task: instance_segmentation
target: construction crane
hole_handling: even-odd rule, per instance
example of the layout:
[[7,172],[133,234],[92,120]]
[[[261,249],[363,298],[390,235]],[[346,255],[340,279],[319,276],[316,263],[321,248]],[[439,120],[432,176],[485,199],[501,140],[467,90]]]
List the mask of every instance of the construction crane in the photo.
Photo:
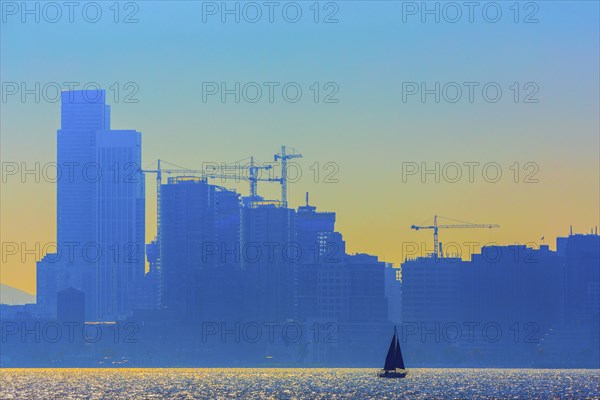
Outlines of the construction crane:
[[434,250],[433,254],[435,258],[439,258],[442,253],[441,245],[438,238],[438,230],[441,228],[445,229],[468,228],[499,228],[500,226],[496,224],[475,224],[463,221],[456,220],[449,218],[439,216],[442,218],[457,222],[460,222],[460,224],[454,224],[450,225],[446,224],[439,225],[437,221],[438,217],[437,215],[434,215],[433,221],[433,225],[427,226],[422,226],[412,225],[411,229],[417,230],[424,229],[433,229],[434,235]]
[[250,183],[250,195],[252,200],[258,199],[257,188],[257,181],[278,182],[282,180],[278,178],[259,178],[257,172],[262,169],[267,170],[272,169],[272,165],[262,166],[255,165],[254,157],[250,157],[250,162],[249,166],[229,165],[224,165],[220,168],[225,170],[240,169],[249,169],[249,176],[243,176],[236,174],[223,174],[208,172],[204,170],[191,169],[187,169],[165,161],[162,162],[177,168],[161,168],[161,160],[157,159],[157,169],[141,169],[142,173],[156,173],[156,196],[157,202],[156,206],[157,224],[156,242],[160,244],[160,208],[161,202],[160,189],[162,182],[162,174],[195,175],[199,175],[204,182],[209,178],[219,178],[229,180],[248,180]]
[[[274,167],[271,165],[264,165],[262,166],[255,164],[254,158],[252,155],[250,158],[250,163],[245,165],[224,165],[220,167],[223,170],[248,170],[249,172],[248,176],[238,177],[240,179],[248,180],[250,185],[250,197],[253,201],[258,198],[257,182],[261,181],[266,182],[281,182],[281,178],[261,178],[257,175],[259,170],[270,170]],[[216,177],[211,175],[210,177]]]
[[302,158],[302,154],[298,154],[294,152],[288,154],[286,150],[286,146],[281,146],[281,153],[275,154],[273,159],[276,161],[281,159],[281,190],[282,206],[286,208],[288,204],[287,201],[287,161],[291,159]]

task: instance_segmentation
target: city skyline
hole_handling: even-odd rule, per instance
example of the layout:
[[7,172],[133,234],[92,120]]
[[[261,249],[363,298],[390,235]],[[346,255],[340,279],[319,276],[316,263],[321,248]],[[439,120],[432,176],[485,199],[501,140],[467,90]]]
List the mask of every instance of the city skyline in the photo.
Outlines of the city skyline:
[[600,13],[600,1],[313,0],[309,1],[177,0],[64,1],[0,0],[0,398],[276,398],[397,399],[600,398]]
[[[495,239],[506,235],[494,235],[481,231],[473,231],[463,234],[452,231],[443,231],[440,241],[445,242],[446,237],[458,237],[458,240],[446,240],[452,244],[452,249],[459,252],[462,259],[469,259],[474,252],[487,245],[504,245],[521,244],[538,246],[548,243],[551,249],[555,249],[555,241],[551,240],[552,236],[544,234],[539,238],[522,242],[507,240],[502,241]],[[391,253],[399,254],[399,258],[390,260],[383,256],[382,260],[393,264],[398,267],[407,257],[420,257],[425,256],[433,251],[433,242],[428,233],[410,232],[410,226],[405,226],[407,233],[405,237],[409,237],[415,240],[406,240],[399,243],[403,246],[401,251],[397,250]],[[34,165],[35,172],[27,172],[25,167],[21,165],[16,165],[16,170],[12,170],[14,162],[3,171],[3,179],[12,184],[17,179],[23,179],[21,173],[25,178],[25,184],[33,179],[27,179],[27,174],[35,180],[41,181],[41,186],[48,184],[55,186],[55,182],[59,182],[63,180],[47,177],[46,168],[55,164],[51,161],[44,166]],[[402,167],[404,179],[411,178],[435,182],[436,178],[441,181],[442,185],[451,185],[455,182],[444,181],[443,166],[438,169],[437,176],[430,171],[422,175],[421,166],[434,167],[438,161],[419,165],[414,162],[407,163],[407,167]],[[150,238],[156,236],[156,193],[152,179],[151,184],[146,185],[145,194],[146,210],[145,214],[146,224],[145,237]],[[197,167],[209,171],[216,167],[218,172],[231,174],[231,171],[219,169],[224,165],[249,166],[249,156],[237,161],[227,160],[214,160],[208,161],[204,160],[198,165],[186,165],[187,168],[193,169]],[[224,185],[235,191],[239,191],[241,195],[249,194],[246,181],[247,175],[242,172],[233,172],[239,174],[240,178],[231,183],[231,179],[223,180],[215,177],[214,184]],[[13,260],[12,265],[17,264],[24,266],[30,265],[35,252],[27,251],[27,243],[21,243],[16,253],[4,257]],[[10,263],[4,263],[4,280],[0,280],[4,284],[34,295],[35,269],[33,273],[33,281],[27,280],[18,284],[10,284],[11,278],[6,279],[6,271],[11,265]],[[260,192],[266,194],[268,198],[275,199],[280,196],[279,184],[263,183],[259,182]],[[280,166],[280,162],[268,160],[262,162],[257,159],[257,165],[272,166],[271,171],[264,172],[258,171],[259,176],[271,178],[278,175],[276,171]],[[306,193],[296,193],[295,189],[298,184],[292,181],[288,183],[291,189],[292,207],[299,207],[304,204]],[[324,178],[320,175],[331,173],[332,181],[328,183],[335,189],[339,182],[337,182],[338,164],[326,171],[319,171],[319,180]],[[367,240],[361,244],[349,243],[348,248],[354,253],[370,253],[366,249],[370,247]],[[584,234],[589,233],[597,233],[597,225],[591,225],[586,233],[586,228],[580,229],[571,225],[561,230]],[[313,168],[314,165],[300,165],[303,160],[297,160],[295,168],[300,168],[302,174],[306,174],[307,170],[312,174],[311,179],[315,177],[317,173]],[[482,163],[468,161],[460,167],[472,174]],[[39,250],[47,246],[50,248],[59,241],[55,239],[46,242],[40,241],[32,242],[34,246],[42,244]],[[312,196],[312,204],[319,205],[319,196]],[[13,261],[23,256],[28,260],[23,263]],[[44,255],[42,251],[36,251],[35,254],[41,256],[35,260],[40,261]],[[485,179],[482,175],[484,182],[492,184],[493,177]],[[427,218],[424,222],[433,223],[433,217]],[[103,93],[102,98],[108,102],[109,96]],[[148,163],[144,160],[139,165],[149,167]],[[173,175],[185,176],[185,173],[177,173]],[[483,236],[487,236],[487,240],[477,239]],[[326,163],[317,162],[320,168]],[[169,160],[178,165],[178,160]],[[453,169],[456,162],[450,161]],[[34,182],[39,188],[40,182]],[[149,262],[145,262],[147,271]],[[369,226],[364,227],[368,232]],[[95,92],[100,89],[91,89]],[[334,211],[339,214],[338,210],[332,209]],[[561,237],[559,233],[555,238]],[[511,169],[511,174],[516,173]],[[109,109],[107,115],[111,114]],[[101,89],[104,93],[105,89]],[[152,164],[156,165],[156,161]],[[48,175],[52,175],[51,171]]]
[[[450,180],[447,170],[456,171],[457,166],[476,181],[479,167],[492,166],[492,176],[482,174],[481,179],[487,184],[497,184],[493,175],[499,170],[491,164],[499,165],[499,169],[503,169],[502,165],[492,162],[484,164],[478,162],[468,161],[461,165],[453,161],[440,167],[438,161],[430,163],[423,163],[407,162],[402,168],[402,180],[408,180],[413,179],[422,183],[436,183],[449,186],[457,183]],[[473,231],[466,233],[442,230],[441,241],[451,244],[450,248],[454,253],[444,253],[455,257],[457,253],[464,259],[468,259],[476,251],[487,245],[502,245],[523,244],[537,246],[547,243],[555,250],[555,246],[552,240],[545,241],[546,236],[551,240],[551,236],[542,234],[537,240],[529,240],[520,243],[510,239],[502,241],[497,239],[506,237],[495,232]],[[247,182],[248,174],[243,172],[244,168],[233,172],[227,169],[221,169],[225,166],[247,167],[251,164],[249,156],[237,161],[229,162],[221,160],[211,161],[204,160],[198,165],[179,167],[174,171],[198,168],[206,172],[206,176],[210,176],[211,172],[236,176],[240,179],[222,179],[216,176],[213,183],[226,186],[232,190],[239,191],[241,195],[249,195]],[[9,184],[14,184],[16,180],[23,179],[25,184],[35,184],[39,188],[49,184],[56,186],[67,179],[52,178],[52,169],[57,163],[51,161],[45,165],[35,164],[33,171],[27,171],[27,165],[10,162],[4,162],[3,178]],[[18,264],[27,267],[35,257],[38,262],[45,256],[41,250],[60,242],[56,239],[45,242],[39,241],[32,242],[34,246],[38,246],[35,252],[28,251],[28,243],[16,243],[17,249],[15,254],[8,254],[4,257],[13,262],[4,262],[4,277],[0,282],[30,294],[36,294],[33,290],[35,278],[14,284],[9,274],[7,279],[6,271],[11,265]],[[398,254],[398,259],[389,259],[384,255],[382,260],[398,266],[408,257],[414,257],[425,256],[433,251],[433,243],[428,233],[411,232],[408,226],[404,227],[409,233],[405,236],[415,240],[405,240],[397,243],[402,245],[400,250],[396,249],[391,253]],[[293,174],[297,174],[300,170],[300,177],[309,172],[317,185],[328,185],[335,190],[340,183],[338,177],[339,165],[335,163],[317,161],[316,164],[302,165],[305,159],[294,160]],[[268,168],[268,171],[257,170],[259,180],[258,185],[260,193],[271,199],[276,199],[281,196],[280,185],[276,178],[280,177],[281,162],[268,160],[267,161],[255,160],[256,165]],[[146,227],[145,234],[146,238],[156,236],[156,195],[155,184],[145,185],[145,213]],[[297,186],[302,186],[302,178],[298,179],[300,183],[295,182],[293,178],[288,181],[292,206],[300,207],[306,200],[307,193],[297,193]],[[369,239],[362,243],[351,243],[347,245],[352,253],[369,253]],[[109,96],[106,89],[92,89],[92,93],[101,93],[101,100],[109,103]],[[140,160],[134,164],[146,168],[155,168],[157,162],[149,163]],[[107,106],[107,126],[110,126],[111,113],[110,106]],[[513,180],[519,172],[514,170],[514,164],[509,167]],[[175,172],[164,176],[185,176],[186,172]],[[319,205],[319,196],[312,195],[312,204]],[[360,227],[367,233],[375,224]],[[531,164],[517,164],[520,168],[530,168]],[[597,225],[589,228],[591,233],[597,233]],[[431,217],[422,222],[431,224],[435,220]],[[586,233],[585,229],[575,229],[575,233]],[[26,258],[26,262],[19,262],[14,260],[22,257]],[[171,167],[179,164],[176,159],[173,164],[167,162]],[[93,95],[91,103],[95,102],[96,95]],[[273,182],[264,182],[265,178],[269,179]],[[569,229],[572,233],[574,228],[570,225]],[[129,168],[122,163],[121,168]],[[146,271],[150,265],[146,261]],[[63,96],[67,93],[76,93],[63,91]],[[67,166],[63,171],[70,171]],[[456,241],[448,238],[458,238]],[[306,158],[311,160],[309,154]],[[122,171],[125,175],[128,171]],[[15,249],[10,247],[11,252]],[[108,166],[107,171],[112,167]]]
[[[302,206],[307,190],[318,209],[336,211],[339,230],[343,232],[350,252],[369,252],[397,265],[402,259],[402,242],[430,243],[430,234],[409,229],[436,214],[477,223],[497,223],[502,227],[492,232],[466,231],[441,232],[441,241],[511,244],[533,242],[568,234],[571,224],[575,232],[588,232],[598,224],[598,107],[598,4],[586,1],[575,8],[560,2],[544,3],[535,16],[536,23],[520,23],[532,10],[521,10],[519,23],[513,22],[514,12],[505,5],[500,23],[486,23],[478,13],[474,24],[462,20],[457,23],[435,22],[432,15],[422,24],[420,14],[403,17],[401,3],[388,2],[372,7],[363,2],[340,3],[335,23],[314,23],[307,4],[301,23],[236,22],[231,17],[223,24],[218,14],[203,17],[201,3],[186,2],[177,8],[177,18],[165,19],[159,3],[140,3],[135,23],[113,23],[113,12],[105,7],[102,20],[94,25],[83,20],[36,23],[31,15],[22,22],[20,14],[5,14],[1,35],[3,91],[0,152],[4,162],[26,163],[26,167],[53,162],[55,153],[53,130],[59,126],[56,87],[67,90],[67,82],[77,82],[80,88],[92,81],[108,89],[114,126],[143,132],[145,145],[142,156],[144,166],[159,158],[191,168],[199,168],[203,162],[229,162],[252,155],[262,162],[270,161],[281,144],[293,146],[303,153],[304,180],[290,185],[290,205]],[[53,183],[22,182],[17,174],[1,184],[2,241],[32,244],[55,241],[55,189]],[[498,183],[487,183],[479,173],[474,183],[468,183],[466,167],[459,183],[428,181],[422,184],[419,173],[402,180],[403,163],[426,163],[429,169],[437,162],[444,166],[450,163],[499,163],[504,174]],[[31,256],[2,264],[0,282],[34,293],[35,259]],[[453,104],[444,95],[437,104],[432,94],[423,103],[419,94],[403,96],[403,87],[413,93],[415,87],[403,83],[426,83],[427,88],[458,81],[465,98]],[[231,94],[223,104],[219,95],[205,92],[224,82],[230,88],[256,81],[263,90],[263,100],[253,104],[244,95],[237,104]],[[504,93],[501,101],[491,104],[479,96],[470,104],[464,82],[499,83]],[[146,185],[146,238],[155,235],[154,185]],[[297,82],[305,94],[296,104],[283,100],[279,89],[289,82]],[[322,183],[328,161],[338,164],[337,183]],[[270,104],[264,82],[279,82],[276,100]],[[268,198],[277,198],[277,186],[265,184],[260,187]],[[315,184],[311,165],[318,161],[321,179]],[[536,167],[538,183],[522,182]],[[337,87],[337,103],[323,102]],[[537,87],[536,103],[523,102]],[[514,164],[519,163],[519,183],[514,183]],[[319,90],[319,103],[314,103],[315,81]],[[118,15],[122,19],[131,14],[129,8]],[[332,12],[328,9],[320,14],[321,21]],[[518,82],[519,103],[513,102]],[[45,68],[36,68],[43,55]]]
[[[208,182],[205,171],[182,171],[183,176],[173,176],[162,182],[162,174],[178,171],[169,169],[145,170],[140,167],[141,132],[130,130],[113,130],[105,90],[76,90],[61,92],[61,127],[57,132],[57,167],[68,172],[57,181],[57,231],[60,241],[36,265],[37,294],[35,304],[2,306],[3,346],[16,339],[10,333],[20,322],[24,332],[48,323],[80,326],[82,337],[77,343],[89,344],[86,335],[90,326],[142,330],[143,338],[122,343],[139,343],[157,350],[150,357],[165,365],[182,363],[213,362],[224,353],[231,353],[236,363],[262,363],[264,351],[271,354],[267,359],[320,363],[337,353],[340,361],[351,362],[352,355],[360,350],[362,362],[373,362],[378,356],[376,349],[369,345],[370,338],[380,338],[390,325],[389,303],[397,301],[386,292],[386,270],[392,266],[369,254],[347,254],[342,233],[335,230],[335,212],[320,212],[308,203],[296,209],[288,207],[286,199],[286,171],[291,160],[302,156],[283,147],[274,160],[281,159],[281,200],[269,200],[260,195],[255,185],[259,179],[254,162],[240,168],[248,171],[252,195],[246,196]],[[80,365],[98,365],[101,348],[94,345],[77,355],[76,347],[59,348],[76,343],[67,338],[49,343],[37,341],[40,346],[29,346],[25,335],[2,353],[7,363],[36,365],[38,351],[48,351],[41,362],[65,362]],[[268,326],[282,335],[281,342],[223,341],[215,349],[201,342],[198,333],[219,325],[238,336],[241,323],[246,336],[247,327]],[[144,240],[144,184],[147,173],[155,173],[158,193],[158,235],[147,245]],[[149,360],[139,352],[141,347],[136,345],[118,350],[122,361],[146,364]],[[348,348],[329,347],[332,335],[342,335]],[[298,344],[303,331],[315,330],[312,342],[307,338]],[[329,331],[323,344],[319,340],[321,326]],[[151,268],[145,274],[143,265],[146,254]],[[288,330],[291,323],[297,333],[290,339]],[[393,276],[392,286],[398,287],[401,281]],[[224,175],[237,180],[240,174]],[[199,172],[197,177],[184,175]]]
[[[273,160],[282,160],[279,171],[267,178],[257,175],[262,170],[271,173],[275,166],[257,164],[253,157],[248,162],[188,170],[159,161],[156,169],[141,168],[142,134],[135,130],[115,130],[111,125],[111,110],[104,90],[78,90],[61,92],[61,125],[57,132],[57,165],[63,172],[57,182],[57,244],[36,263],[36,302],[22,305],[0,304],[4,365],[16,367],[48,366],[101,367],[110,359],[112,364],[140,367],[305,365],[310,366],[373,366],[380,362],[389,330],[393,327],[396,346],[402,344],[406,359],[412,366],[531,367],[597,367],[600,302],[600,237],[597,232],[556,237],[556,251],[547,244],[533,246],[468,243],[470,261],[457,256],[461,247],[438,237],[438,230],[501,228],[496,224],[474,224],[437,215],[411,229],[433,232],[435,248],[411,244],[398,268],[369,253],[348,253],[344,232],[338,229],[336,211],[322,211],[311,202],[307,191],[304,206],[288,207],[286,173],[290,171],[290,161],[305,157],[283,145]],[[155,238],[144,238],[146,175],[153,175],[159,195]],[[281,199],[270,199],[262,196],[260,182],[278,183]],[[223,179],[250,183],[249,196],[221,186]],[[103,336],[103,330],[113,331],[111,347]],[[65,337],[61,325],[71,329]],[[49,337],[50,326],[58,333]],[[88,336],[92,326],[97,335]],[[150,268],[144,271],[146,257]]]

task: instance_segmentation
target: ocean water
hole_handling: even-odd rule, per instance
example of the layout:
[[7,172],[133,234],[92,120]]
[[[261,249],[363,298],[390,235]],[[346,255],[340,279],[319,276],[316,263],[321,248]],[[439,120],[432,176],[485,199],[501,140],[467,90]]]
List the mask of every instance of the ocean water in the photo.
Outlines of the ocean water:
[[378,370],[372,369],[1,369],[0,374],[0,399],[204,399],[224,399],[243,398],[266,399],[403,399],[600,399],[600,370],[458,369],[412,369],[406,379],[383,379],[376,376]]

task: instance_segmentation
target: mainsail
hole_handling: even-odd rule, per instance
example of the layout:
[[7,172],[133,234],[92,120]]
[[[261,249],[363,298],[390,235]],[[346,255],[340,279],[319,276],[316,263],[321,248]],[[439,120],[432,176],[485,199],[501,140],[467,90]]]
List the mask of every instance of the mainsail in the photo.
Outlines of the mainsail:
[[400,348],[399,340],[398,340],[396,327],[394,327],[394,334],[387,354],[384,366],[384,370],[388,371],[392,371],[398,369],[405,369],[404,363]]

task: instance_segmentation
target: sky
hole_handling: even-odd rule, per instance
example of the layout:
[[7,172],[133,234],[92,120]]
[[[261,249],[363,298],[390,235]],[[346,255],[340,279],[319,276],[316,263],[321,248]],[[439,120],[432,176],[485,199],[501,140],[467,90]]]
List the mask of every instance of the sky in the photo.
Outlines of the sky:
[[[71,85],[105,88],[112,111],[112,129],[135,129],[143,133],[143,164],[150,165],[158,158],[189,168],[201,168],[203,163],[235,161],[253,155],[259,162],[271,162],[282,144],[304,155],[297,161],[303,176],[289,185],[290,206],[301,206],[308,190],[311,204],[323,211],[337,211],[336,229],[343,233],[349,251],[369,253],[398,265],[406,255],[407,245],[415,243],[430,252],[432,245],[431,231],[411,231],[411,224],[430,223],[434,214],[476,223],[500,224],[500,229],[440,229],[440,240],[466,251],[466,242],[511,244],[554,245],[554,237],[567,235],[571,224],[575,232],[588,232],[599,223],[599,7],[596,1],[478,2],[472,12],[460,2],[428,2],[426,13],[422,2],[381,1],[275,2],[271,13],[266,2],[226,2],[228,10],[239,9],[239,16],[226,12],[222,2],[181,1],[77,2],[72,12],[61,3],[1,1],[0,47],[2,188],[0,195],[1,239],[3,247],[0,282],[34,294],[35,290],[35,261],[42,257],[44,245],[56,240],[56,184],[43,177],[44,166],[55,161],[60,112],[56,91]],[[155,236],[155,192],[151,177],[147,183],[147,242]],[[279,198],[279,186],[262,182],[258,191],[268,198]],[[7,173],[16,163],[20,170],[38,168],[40,176]],[[247,184],[225,184],[247,194]],[[235,91],[238,82],[240,90],[222,97],[221,88]],[[17,255],[5,250],[17,243]],[[439,174],[420,172],[437,169]]]

